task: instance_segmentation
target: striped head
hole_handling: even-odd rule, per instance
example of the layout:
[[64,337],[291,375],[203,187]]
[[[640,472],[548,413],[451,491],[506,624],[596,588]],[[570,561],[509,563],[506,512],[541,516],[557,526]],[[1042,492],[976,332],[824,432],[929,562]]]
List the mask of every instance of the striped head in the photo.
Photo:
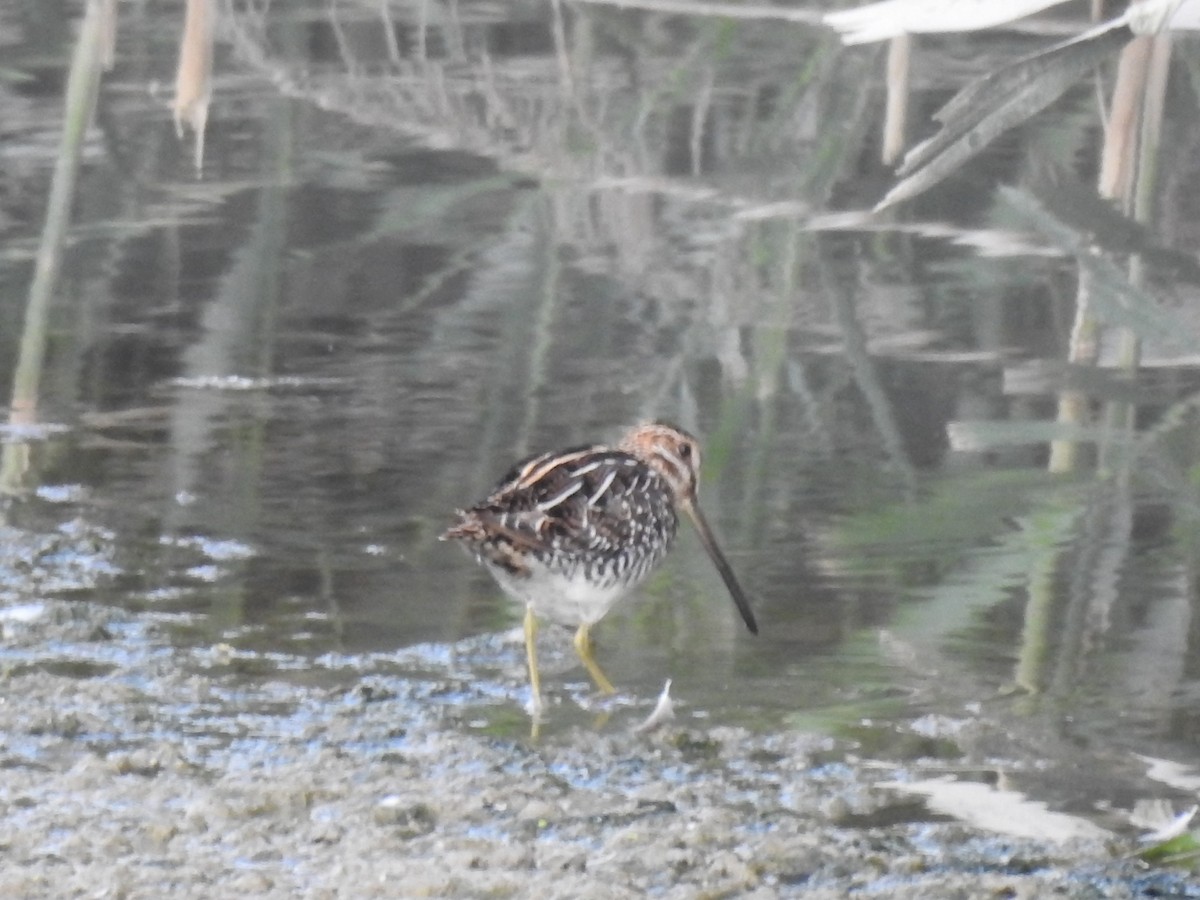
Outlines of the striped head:
[[756,634],[758,629],[755,618],[745,594],[719,546],[700,508],[697,497],[701,459],[699,444],[694,437],[681,429],[661,422],[638,425],[626,434],[619,445],[619,449],[633,456],[657,472],[669,485],[675,506],[686,514],[694,524],[703,547],[716,567],[749,630]]
[[695,503],[698,491],[701,456],[699,444],[696,438],[679,428],[660,422],[652,422],[639,425],[627,432],[620,442],[619,449],[634,456],[657,472],[669,485],[676,505],[686,508]]

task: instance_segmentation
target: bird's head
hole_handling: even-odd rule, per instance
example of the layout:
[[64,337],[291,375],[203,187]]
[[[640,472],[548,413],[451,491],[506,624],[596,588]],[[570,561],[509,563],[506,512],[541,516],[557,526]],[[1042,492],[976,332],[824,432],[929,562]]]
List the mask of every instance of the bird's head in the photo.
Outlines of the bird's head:
[[675,503],[686,508],[694,504],[697,496],[701,461],[701,453],[698,441],[691,435],[679,428],[662,422],[651,422],[636,426],[626,433],[619,446],[621,450],[634,456],[649,466],[663,478],[670,487]]

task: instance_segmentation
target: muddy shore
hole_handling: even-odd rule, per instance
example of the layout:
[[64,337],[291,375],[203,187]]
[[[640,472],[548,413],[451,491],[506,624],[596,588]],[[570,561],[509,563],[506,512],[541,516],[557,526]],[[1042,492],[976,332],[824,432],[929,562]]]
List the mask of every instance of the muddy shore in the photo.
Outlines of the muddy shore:
[[686,710],[650,734],[634,730],[646,710],[618,709],[604,722],[549,724],[536,742],[520,734],[523,716],[497,686],[436,668],[435,655],[412,650],[385,657],[303,660],[216,648],[170,646],[162,622],[86,602],[59,600],[7,606],[1,618],[7,657],[0,719],[1,896],[8,897],[777,897],[1076,897],[1197,896],[1182,878],[1125,859],[1129,838],[1105,832],[1066,842],[1000,837],[935,814],[885,783],[920,776],[920,759],[902,765],[860,758],[849,742],[785,731],[767,734],[727,726]]

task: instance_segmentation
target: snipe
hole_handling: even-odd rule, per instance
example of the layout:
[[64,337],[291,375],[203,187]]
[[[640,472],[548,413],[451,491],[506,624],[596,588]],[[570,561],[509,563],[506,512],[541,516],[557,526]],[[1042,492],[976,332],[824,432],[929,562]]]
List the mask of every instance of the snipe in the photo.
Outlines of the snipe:
[[594,445],[538,455],[516,465],[484,501],[459,513],[459,519],[441,538],[460,540],[508,594],[526,605],[524,627],[534,716],[541,710],[541,695],[536,653],[537,620],[541,618],[576,627],[575,649],[599,690],[608,694],[615,690],[592,655],[589,631],[627,592],[644,580],[668,552],[677,534],[677,510],[682,510],[693,522],[704,547],[719,572],[750,632],[757,633],[757,625],[748,601],[698,505],[697,494],[701,456],[697,439],[680,429],[663,423],[649,423],[632,428],[615,447]]

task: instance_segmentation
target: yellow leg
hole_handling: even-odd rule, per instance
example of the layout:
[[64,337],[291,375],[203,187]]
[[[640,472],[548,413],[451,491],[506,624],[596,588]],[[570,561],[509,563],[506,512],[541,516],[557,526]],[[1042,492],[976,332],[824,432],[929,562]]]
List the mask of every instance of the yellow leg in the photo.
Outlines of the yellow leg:
[[535,721],[535,727],[542,708],[540,685],[540,678],[537,660],[536,639],[538,628],[537,621],[531,607],[527,605],[524,621],[524,629],[529,675],[532,693],[530,709]]
[[574,643],[577,653],[599,690],[605,694],[615,694],[615,689],[596,662],[592,654],[589,626],[581,623],[575,635]]

